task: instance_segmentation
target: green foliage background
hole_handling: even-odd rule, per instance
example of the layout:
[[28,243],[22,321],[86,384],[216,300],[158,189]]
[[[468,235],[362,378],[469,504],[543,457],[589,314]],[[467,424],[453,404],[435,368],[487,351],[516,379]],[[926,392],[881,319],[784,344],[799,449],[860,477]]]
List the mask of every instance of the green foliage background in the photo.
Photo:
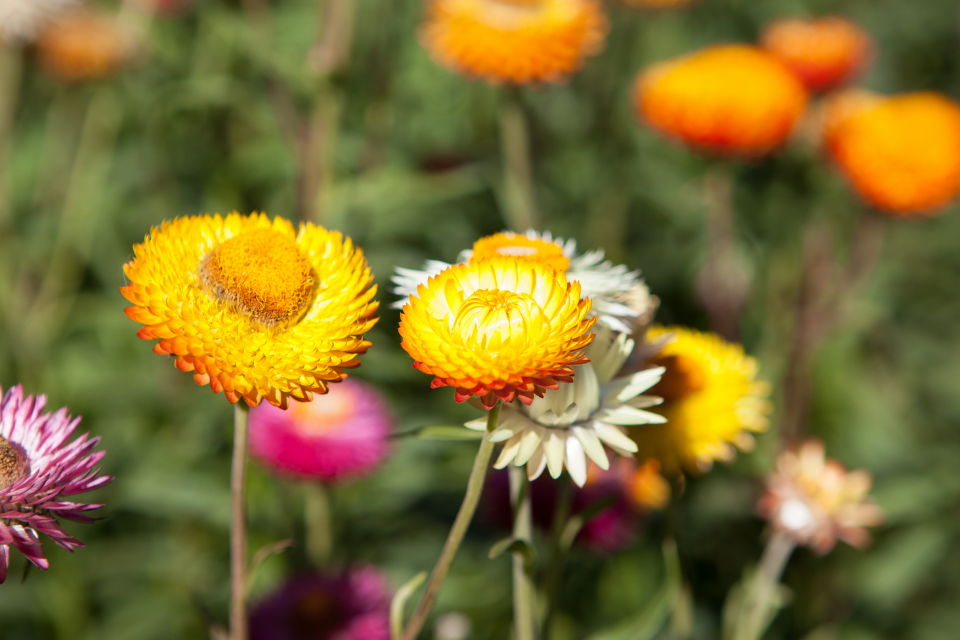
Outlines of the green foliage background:
[[[88,545],[71,555],[46,544],[52,568],[17,584],[22,562],[17,554],[0,595],[0,637],[18,640],[207,638],[205,615],[225,620],[228,580],[230,406],[149,350],[123,312],[121,267],[153,224],[194,213],[263,210],[274,216],[298,217],[298,152],[270,98],[278,84],[289,88],[301,119],[321,94],[339,107],[321,201],[324,224],[350,234],[370,258],[386,304],[390,271],[432,258],[450,261],[479,236],[502,229],[497,121],[498,90],[437,68],[416,41],[423,6],[416,0],[356,0],[356,31],[348,66],[330,78],[317,78],[303,64],[316,30],[317,0],[271,2],[272,38],[251,30],[238,5],[222,0],[200,0],[181,17],[154,22],[145,59],[110,81],[68,86],[40,70],[31,51],[25,51],[19,103],[4,163],[8,207],[0,212],[0,386],[19,384],[84,417],[82,428],[103,436],[105,470],[118,479],[90,498],[107,504],[97,525],[66,527]],[[880,264],[846,324],[817,354],[811,431],[825,439],[831,456],[876,474],[876,495],[890,516],[867,553],[841,547],[824,559],[800,550],[784,576],[794,598],[767,637],[816,640],[935,639],[954,637],[960,622],[960,477],[956,472],[960,451],[960,211],[931,221],[890,223]],[[659,320],[708,327],[692,286],[705,257],[705,208],[699,187],[709,163],[639,127],[630,112],[629,93],[634,74],[645,65],[717,41],[753,41],[765,21],[787,15],[838,11],[861,23],[878,42],[878,55],[863,84],[884,93],[935,89],[960,98],[960,15],[954,0],[702,0],[690,9],[667,13],[637,12],[609,0],[612,30],[605,48],[569,84],[521,91],[530,120],[536,189],[546,228],[641,270],[662,304]],[[744,322],[744,343],[776,387],[782,374],[804,225],[824,218],[847,238],[861,206],[825,161],[800,141],[768,160],[734,168],[738,243],[755,279]],[[462,495],[475,443],[405,440],[377,475],[334,492],[337,563],[361,561],[383,566],[396,587],[433,563]],[[760,438],[757,450],[692,482],[683,500],[679,543],[687,589],[678,612],[658,638],[717,638],[723,596],[761,552],[762,525],[751,515],[760,475],[770,466],[776,430]],[[621,554],[605,558],[577,548],[568,568],[555,640],[579,638],[642,610],[663,587],[658,521],[639,542]],[[385,306],[359,375],[385,391],[403,429],[469,420],[477,411],[453,403],[450,390],[433,391],[399,347],[398,314]],[[510,612],[509,560],[485,558],[500,533],[481,519],[472,530],[439,602],[438,611],[462,611],[473,619],[475,640],[507,638]],[[268,561],[253,584],[255,598],[304,567],[303,486],[275,479],[252,464],[250,494],[252,548],[290,537],[299,544]]]

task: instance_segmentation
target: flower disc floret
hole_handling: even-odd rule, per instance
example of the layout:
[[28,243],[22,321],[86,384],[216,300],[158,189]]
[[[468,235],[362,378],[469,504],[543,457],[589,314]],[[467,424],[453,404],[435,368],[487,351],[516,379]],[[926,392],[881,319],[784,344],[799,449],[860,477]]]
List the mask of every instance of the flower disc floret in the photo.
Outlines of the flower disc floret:
[[773,55],[754,47],[739,45],[723,45],[708,48],[680,58],[653,65],[641,74],[635,86],[634,99],[636,111],[648,125],[666,135],[701,149],[720,154],[753,157],[769,153],[787,140],[805,110],[808,98],[806,90],[797,77]]
[[482,78],[491,82],[519,84],[561,81],[578,69],[585,57],[600,52],[607,30],[607,22],[600,3],[595,0],[432,0],[429,6],[427,19],[421,31],[421,41],[438,63],[469,76]]
[[208,215],[177,219],[153,229],[144,242],[134,247],[135,258],[123,267],[129,282],[120,292],[133,304],[125,310],[130,318],[144,325],[137,334],[144,340],[160,339],[153,351],[174,356],[178,370],[194,373],[196,384],[209,385],[215,393],[223,392],[231,403],[242,398],[252,407],[264,400],[285,409],[289,398],[308,402],[314,393],[326,393],[329,384],[346,378],[345,370],[359,366],[359,357],[370,345],[361,335],[375,324],[378,303],[372,299],[376,291],[367,262],[349,239],[308,223],[295,230],[289,221],[258,214],[243,216],[235,213],[225,217]]
[[415,361],[414,367],[434,377],[433,387],[450,386],[456,388],[456,401],[461,402],[475,395],[490,409],[500,399],[510,403],[515,397],[528,404],[546,389],[558,388],[558,383],[572,381],[573,367],[588,361],[581,351],[593,338],[589,331],[596,320],[587,317],[591,300],[581,300],[579,283],[568,283],[563,273],[536,264],[505,257],[500,257],[465,265],[454,265],[428,280],[403,308],[399,330],[403,339],[402,346]]

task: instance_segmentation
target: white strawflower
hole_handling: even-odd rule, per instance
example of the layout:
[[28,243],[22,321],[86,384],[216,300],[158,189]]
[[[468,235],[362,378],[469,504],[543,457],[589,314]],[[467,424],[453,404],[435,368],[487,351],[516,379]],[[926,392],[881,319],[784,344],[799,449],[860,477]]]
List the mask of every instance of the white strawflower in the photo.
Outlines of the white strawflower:
[[79,0],[0,0],[0,40],[10,44],[27,44],[35,39],[46,24],[69,7],[77,4]]

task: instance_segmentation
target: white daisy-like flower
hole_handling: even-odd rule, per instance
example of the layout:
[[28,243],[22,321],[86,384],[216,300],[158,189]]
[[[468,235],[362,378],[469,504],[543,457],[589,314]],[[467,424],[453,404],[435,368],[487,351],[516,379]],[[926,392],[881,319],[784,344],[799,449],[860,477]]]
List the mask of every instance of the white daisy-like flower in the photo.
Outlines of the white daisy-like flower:
[[[497,428],[488,436],[492,441],[505,443],[494,468],[501,469],[512,463],[517,466],[526,465],[529,479],[536,479],[547,468],[553,478],[558,478],[565,467],[577,486],[583,486],[587,478],[587,457],[606,471],[610,464],[604,445],[620,455],[630,456],[638,451],[637,445],[626,435],[625,426],[665,422],[663,416],[643,410],[663,402],[659,397],[640,395],[659,381],[664,372],[664,367],[651,368],[616,378],[635,346],[635,341],[626,334],[613,332],[608,326],[597,323],[595,339],[583,350],[591,362],[574,367],[573,383],[561,385],[559,389],[547,391],[542,398],[538,397],[528,406],[516,401],[503,405]],[[484,431],[487,417],[465,423],[469,429]]]
[[[636,302],[646,300],[655,309],[657,300],[652,296],[637,271],[631,271],[624,265],[615,265],[605,258],[602,249],[577,255],[576,241],[572,239],[553,238],[549,232],[540,233],[531,229],[524,234],[504,232],[482,238],[475,243],[472,249],[461,252],[457,262],[462,263],[499,256],[511,256],[540,263],[565,272],[568,281],[578,281],[581,286],[582,296],[592,300],[591,313],[616,331],[631,333],[639,322],[650,314],[650,309],[637,307]],[[393,292],[401,298],[390,306],[400,309],[419,286],[452,265],[440,261],[430,260],[420,269],[397,268],[392,280],[395,285]]]
[[0,40],[12,44],[25,44],[34,40],[45,25],[65,10],[77,4],[79,0],[0,0]]

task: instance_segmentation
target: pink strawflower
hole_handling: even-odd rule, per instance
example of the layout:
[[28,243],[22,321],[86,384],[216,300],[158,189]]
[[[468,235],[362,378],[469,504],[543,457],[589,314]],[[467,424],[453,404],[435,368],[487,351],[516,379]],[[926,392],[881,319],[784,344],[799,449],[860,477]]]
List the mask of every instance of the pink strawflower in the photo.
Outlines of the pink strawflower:
[[108,476],[100,476],[97,466],[105,451],[94,451],[100,437],[88,439],[88,434],[83,434],[68,444],[67,440],[80,422],[80,418],[71,418],[64,407],[54,414],[42,413],[46,403],[46,396],[24,396],[19,385],[7,391],[0,401],[0,584],[5,580],[8,567],[10,544],[20,550],[28,560],[41,569],[48,569],[49,563],[43,552],[38,533],[44,533],[61,547],[70,551],[83,545],[60,528],[57,517],[86,523],[93,521],[85,513],[103,505],[68,502],[62,498],[99,488],[114,479]]
[[392,416],[383,398],[372,386],[351,378],[337,385],[331,385],[328,394],[315,396],[310,403],[291,403],[286,411],[265,403],[250,410],[250,450],[262,463],[280,473],[297,477],[332,482],[356,478],[369,473],[380,464],[389,452],[388,438],[392,430]]
[[350,570],[339,575],[305,575],[291,580],[255,607],[250,616],[250,640],[390,640],[389,613],[391,596],[383,576],[374,568],[364,567]]

